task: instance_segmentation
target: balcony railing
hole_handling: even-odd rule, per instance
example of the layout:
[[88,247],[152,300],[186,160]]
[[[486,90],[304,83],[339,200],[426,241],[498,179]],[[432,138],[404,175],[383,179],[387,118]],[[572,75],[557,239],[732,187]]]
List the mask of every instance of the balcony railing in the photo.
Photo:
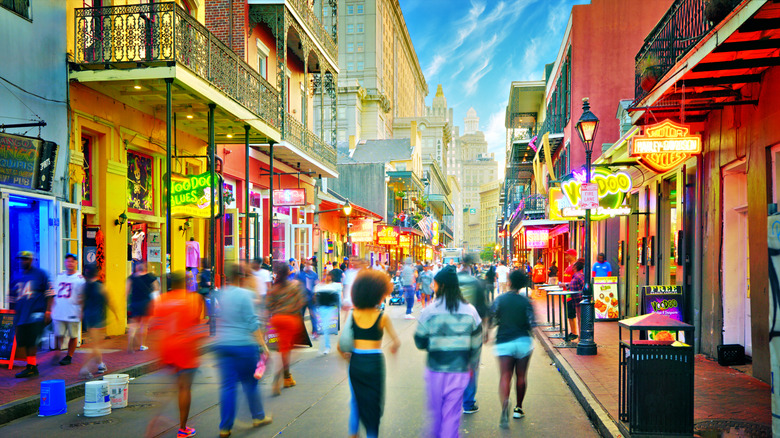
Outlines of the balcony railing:
[[183,9],[172,2],[93,8],[81,8],[75,10],[75,62],[80,64],[115,65],[121,64],[134,65],[173,62],[179,63],[252,112],[270,126],[279,129],[281,125],[277,109],[280,101],[279,91]]
[[[705,13],[706,4],[705,0],[675,0],[654,29],[650,32],[635,59],[636,70],[635,79],[635,101],[637,102],[648,94],[654,86],[656,81],[661,78],[672,69],[674,65],[712,29],[716,23],[712,23],[706,18]],[[732,0],[733,7],[737,6],[741,0]],[[648,76],[654,77],[648,82]]]
[[315,134],[307,129],[296,119],[292,115],[288,113],[286,117],[284,130],[282,134],[284,140],[288,142],[302,151],[315,158],[332,170],[336,170],[337,155],[335,149],[325,143]]
[[442,223],[441,226],[441,232],[445,233],[454,238],[454,234],[452,230],[448,224]]
[[521,204],[522,216],[527,216],[532,215],[536,216],[540,214],[543,215],[546,213],[547,201],[547,197],[544,195],[528,195],[521,200]]
[[308,4],[308,0],[287,0],[292,6],[294,10],[298,13],[305,24],[315,35],[317,39],[323,45],[325,50],[335,63],[338,59],[338,47],[331,34],[325,28],[312,9]]

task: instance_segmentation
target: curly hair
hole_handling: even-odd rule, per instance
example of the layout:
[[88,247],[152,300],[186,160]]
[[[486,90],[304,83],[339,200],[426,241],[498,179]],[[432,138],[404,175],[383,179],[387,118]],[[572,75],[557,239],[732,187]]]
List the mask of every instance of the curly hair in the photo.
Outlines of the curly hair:
[[387,274],[377,270],[372,270],[364,269],[359,272],[351,287],[351,294],[354,307],[358,309],[369,309],[375,307],[381,303],[385,296],[391,292],[393,287]]

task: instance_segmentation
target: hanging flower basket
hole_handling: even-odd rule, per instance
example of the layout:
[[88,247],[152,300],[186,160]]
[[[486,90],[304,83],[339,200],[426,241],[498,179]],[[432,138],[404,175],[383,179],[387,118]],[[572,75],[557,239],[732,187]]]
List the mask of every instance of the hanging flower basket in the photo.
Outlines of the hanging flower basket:
[[718,24],[732,11],[741,0],[705,0],[705,4],[704,15],[707,21],[712,25]]
[[647,68],[642,72],[640,80],[640,86],[644,92],[648,92],[652,90],[658,82],[662,75],[662,71],[660,66],[652,66]]

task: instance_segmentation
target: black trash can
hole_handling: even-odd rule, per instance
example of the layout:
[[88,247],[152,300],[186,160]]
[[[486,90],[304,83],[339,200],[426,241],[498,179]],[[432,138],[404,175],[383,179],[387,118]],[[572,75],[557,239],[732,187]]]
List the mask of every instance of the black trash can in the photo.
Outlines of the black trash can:
[[[679,341],[681,331],[686,342],[692,342],[694,327],[660,314],[653,313],[619,321],[620,354],[619,359],[619,416],[621,421],[628,423],[630,434],[639,436],[646,435],[691,436],[693,432],[694,388],[694,355],[692,346]],[[628,330],[628,339],[624,338],[624,329]]]

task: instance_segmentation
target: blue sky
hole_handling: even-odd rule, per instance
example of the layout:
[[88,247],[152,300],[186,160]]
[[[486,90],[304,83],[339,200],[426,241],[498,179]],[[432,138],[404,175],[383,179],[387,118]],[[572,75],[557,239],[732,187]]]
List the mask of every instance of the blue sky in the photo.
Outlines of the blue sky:
[[505,142],[504,118],[510,83],[517,80],[538,80],[543,78],[544,65],[555,61],[573,4],[590,3],[582,0],[399,0],[420,63],[428,83],[429,93],[426,102],[430,105],[438,84],[442,84],[449,106],[454,108],[455,124],[463,129],[463,118],[472,105],[480,118],[480,128],[487,136],[489,152],[496,152],[498,161],[503,161]]

